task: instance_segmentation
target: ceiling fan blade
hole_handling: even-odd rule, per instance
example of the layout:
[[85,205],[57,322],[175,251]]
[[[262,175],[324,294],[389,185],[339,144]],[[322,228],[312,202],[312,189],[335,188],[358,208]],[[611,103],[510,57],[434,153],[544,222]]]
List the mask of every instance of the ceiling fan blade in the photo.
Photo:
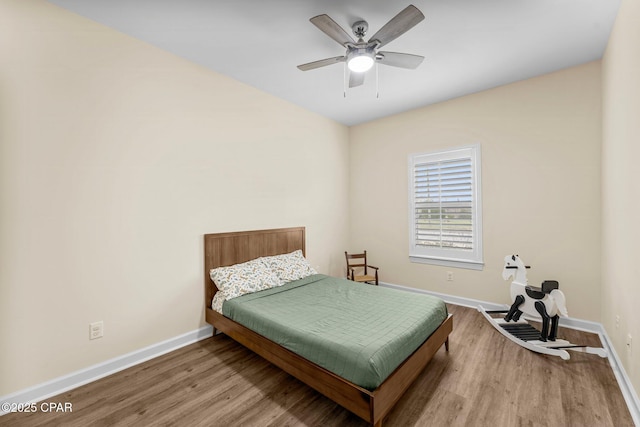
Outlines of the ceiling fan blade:
[[403,68],[410,69],[416,69],[423,61],[425,57],[417,55],[402,53],[381,51],[376,55],[376,60],[380,63],[386,65]]
[[326,66],[345,61],[347,57],[343,56],[339,56],[337,57],[329,58],[308,63],[296,66],[302,71],[306,71]]
[[349,88],[351,88],[359,86],[363,84],[364,82],[366,72],[350,72],[349,75]]
[[411,4],[409,6],[400,12],[372,36],[369,41],[377,40],[379,44],[378,48],[383,46],[394,40],[415,26],[425,18],[421,11]]
[[349,43],[355,44],[356,43],[352,37],[341,27],[331,18],[328,15],[324,14],[313,17],[309,20],[312,23],[322,31],[330,37],[341,45],[346,47],[346,44]]

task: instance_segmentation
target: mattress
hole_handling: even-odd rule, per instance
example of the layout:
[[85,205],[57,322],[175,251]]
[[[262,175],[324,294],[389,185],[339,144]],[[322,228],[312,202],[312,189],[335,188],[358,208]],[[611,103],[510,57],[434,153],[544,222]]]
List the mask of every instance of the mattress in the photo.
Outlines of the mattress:
[[318,365],[355,384],[373,391],[409,356],[416,350],[447,317],[446,305],[441,299],[427,295],[357,283],[343,279],[316,274],[281,286],[241,296],[224,302],[222,309],[225,316]]

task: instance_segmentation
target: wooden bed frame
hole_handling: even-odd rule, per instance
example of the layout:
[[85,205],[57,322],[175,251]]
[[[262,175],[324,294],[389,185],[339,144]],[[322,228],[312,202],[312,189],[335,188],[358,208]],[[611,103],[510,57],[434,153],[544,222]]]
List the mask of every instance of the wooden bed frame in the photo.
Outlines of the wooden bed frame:
[[205,311],[206,321],[214,326],[214,331],[219,330],[272,363],[376,427],[381,427],[384,418],[425,367],[443,343],[448,352],[448,336],[452,330],[452,319],[451,314],[415,352],[404,361],[377,389],[370,391],[354,384],[309,361],[211,309],[211,301],[217,290],[208,273],[213,268],[245,262],[259,257],[287,253],[300,249],[305,253],[305,227],[212,234],[204,235],[205,263]]

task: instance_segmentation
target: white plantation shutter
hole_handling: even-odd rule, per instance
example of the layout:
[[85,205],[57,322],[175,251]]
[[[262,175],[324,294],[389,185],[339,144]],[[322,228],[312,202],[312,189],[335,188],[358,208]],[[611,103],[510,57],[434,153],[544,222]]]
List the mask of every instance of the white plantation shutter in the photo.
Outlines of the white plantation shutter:
[[469,250],[473,249],[472,194],[472,171],[470,158],[416,164],[414,170],[414,199],[416,244],[433,247],[445,247]]
[[[410,192],[410,225],[411,239],[410,256],[411,260],[472,268],[477,268],[482,265],[482,254],[479,182],[479,145],[441,152],[411,155],[410,160],[409,182]],[[459,263],[477,264],[475,266],[459,265]]]

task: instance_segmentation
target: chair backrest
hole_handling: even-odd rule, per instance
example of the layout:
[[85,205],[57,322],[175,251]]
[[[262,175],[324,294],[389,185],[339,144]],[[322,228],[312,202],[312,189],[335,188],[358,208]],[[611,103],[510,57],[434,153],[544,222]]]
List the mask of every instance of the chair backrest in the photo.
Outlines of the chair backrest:
[[[367,260],[366,249],[363,253],[355,254],[350,254],[345,251],[345,255],[347,267],[347,277],[349,277],[350,271],[353,268],[363,267],[365,275],[367,272]],[[352,262],[352,260],[363,260],[360,262]]]

